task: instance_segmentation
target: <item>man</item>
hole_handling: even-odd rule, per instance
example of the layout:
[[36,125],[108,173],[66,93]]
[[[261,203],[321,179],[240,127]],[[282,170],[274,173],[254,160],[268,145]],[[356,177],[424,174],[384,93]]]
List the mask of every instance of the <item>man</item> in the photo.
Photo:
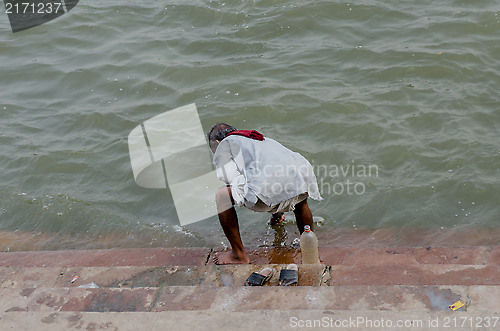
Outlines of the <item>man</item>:
[[214,163],[216,167],[217,176],[228,185],[218,190],[216,194],[216,199],[218,214],[221,226],[231,246],[231,251],[218,253],[214,257],[214,263],[219,264],[240,264],[251,263],[246,253],[240,236],[238,220],[234,205],[244,206],[255,211],[272,213],[271,223],[276,224],[283,220],[283,212],[294,211],[298,228],[301,234],[305,225],[309,225],[313,229],[312,215],[307,203],[307,197],[317,200],[321,200],[316,179],[311,165],[303,156],[288,149],[276,141],[266,137],[254,130],[239,130],[225,123],[217,123],[208,133],[208,138],[211,150],[214,154]]

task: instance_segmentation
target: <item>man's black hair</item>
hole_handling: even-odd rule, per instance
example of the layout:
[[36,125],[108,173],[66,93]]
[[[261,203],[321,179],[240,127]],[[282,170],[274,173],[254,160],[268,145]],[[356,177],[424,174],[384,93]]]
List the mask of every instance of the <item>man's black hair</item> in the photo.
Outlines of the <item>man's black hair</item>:
[[225,138],[227,134],[233,131],[237,130],[237,129],[228,124],[224,123],[216,123],[211,129],[208,133],[207,135],[210,145],[214,144],[216,140],[221,141]]

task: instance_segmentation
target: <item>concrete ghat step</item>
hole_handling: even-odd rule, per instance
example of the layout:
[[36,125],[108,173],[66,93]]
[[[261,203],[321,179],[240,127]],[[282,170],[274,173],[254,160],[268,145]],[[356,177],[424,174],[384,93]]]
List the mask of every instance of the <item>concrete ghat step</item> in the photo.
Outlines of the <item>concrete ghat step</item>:
[[492,286],[348,286],[330,287],[234,287],[188,286],[170,286],[162,288],[98,288],[94,289],[70,288],[2,289],[0,293],[0,311],[8,313],[15,312],[60,312],[64,311],[87,312],[150,312],[173,311],[224,311],[233,312],[263,310],[285,310],[289,311],[302,310],[399,311],[450,311],[449,306],[460,299],[468,305],[460,310],[472,312],[490,311],[500,315],[500,288]]
[[240,312],[210,311],[172,311],[153,313],[102,313],[66,312],[0,313],[0,319],[3,330],[35,330],[40,331],[51,330],[149,330],[187,330],[192,331],[203,330],[232,331],[237,330],[250,331],[266,329],[271,330],[311,330],[315,329],[362,330],[434,330],[438,331],[447,330],[469,331],[478,330],[498,330],[498,322],[494,325],[494,319],[485,319],[492,316],[493,312],[489,311],[475,312],[443,312],[409,311],[402,312],[382,311],[304,310],[285,311],[279,310],[256,310]]
[[0,252],[0,266],[9,267],[78,267],[119,266],[159,266],[176,265],[180,266],[185,265],[204,265],[212,250],[209,248],[137,248],[133,249],[86,250],[35,251],[17,252]]
[[[287,265],[240,265],[236,266],[196,265],[193,266],[179,266],[157,267],[148,266],[100,267],[0,267],[0,288],[13,288],[64,287],[75,288],[79,286],[85,286],[93,283],[100,287],[133,287],[192,286],[243,286],[248,276],[253,272],[258,272],[267,266],[274,270],[274,275],[266,286],[278,286],[279,272]],[[500,285],[500,267],[491,265],[420,264],[393,264],[391,265],[365,265],[355,266],[335,265],[331,266],[319,265],[298,265],[299,271],[299,286],[308,286],[383,285]]]
[[[67,330],[71,329],[152,330],[252,330],[265,327],[275,330],[292,330],[307,327],[359,330],[500,330],[500,320],[494,325],[494,318],[500,316],[500,286],[492,286],[500,283],[500,246],[488,247],[368,248],[322,247],[319,254],[326,266],[299,266],[299,280],[301,287],[277,287],[279,271],[288,263],[300,263],[300,253],[294,248],[261,248],[248,251],[254,264],[242,266],[218,266],[208,263],[215,252],[208,248],[173,249],[141,249],[0,253],[0,330]],[[265,287],[247,287],[241,286],[251,272],[261,270],[265,265],[275,269],[275,277]],[[454,313],[447,306],[459,299],[465,301],[467,306]],[[411,323],[411,327],[391,327],[383,321]],[[100,288],[77,288],[94,282]],[[79,277],[71,284],[74,275]]]
[[[118,249],[77,251],[73,250],[53,251],[19,252],[0,252],[0,267],[18,266],[25,267],[71,267],[124,266],[170,266],[203,265],[211,262],[211,258],[218,250],[213,250],[209,248],[148,248],[146,249]],[[320,256],[323,263],[327,265],[376,265],[399,264],[446,264],[469,265],[500,265],[500,246],[491,246],[487,247],[403,247],[381,248],[357,247],[320,247]],[[279,248],[255,248],[248,251],[253,264],[277,264],[302,263],[299,249],[292,247],[281,247]]]
[[[266,286],[273,286],[278,285],[280,269],[284,269],[287,265],[234,265],[222,266],[210,265],[208,266],[195,266],[141,267],[136,266],[122,267],[69,267],[65,268],[57,267],[0,267],[0,288],[25,288],[48,287],[68,287],[75,288],[79,286],[85,286],[93,283],[100,287],[128,288],[145,287],[176,286],[195,286],[199,285],[212,286],[243,286],[245,281],[252,272],[257,272],[268,267],[274,270],[273,276]],[[328,285],[330,281],[330,272],[331,268],[323,265],[299,265],[299,281],[301,286],[313,286]]]

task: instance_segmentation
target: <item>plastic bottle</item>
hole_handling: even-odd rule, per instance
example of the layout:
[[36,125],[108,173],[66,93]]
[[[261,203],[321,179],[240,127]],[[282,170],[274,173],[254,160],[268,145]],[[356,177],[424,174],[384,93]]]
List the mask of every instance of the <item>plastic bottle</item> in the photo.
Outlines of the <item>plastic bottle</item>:
[[300,239],[300,243],[302,258],[302,264],[320,264],[319,258],[318,247],[318,240],[316,236],[310,229],[310,225],[304,225],[304,231],[301,235]]

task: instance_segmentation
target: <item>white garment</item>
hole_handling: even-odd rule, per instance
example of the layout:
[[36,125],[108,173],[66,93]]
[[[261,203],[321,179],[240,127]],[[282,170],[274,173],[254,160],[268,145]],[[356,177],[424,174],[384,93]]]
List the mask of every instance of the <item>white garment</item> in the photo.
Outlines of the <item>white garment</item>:
[[322,200],[318,188],[317,181],[310,163],[301,155],[288,149],[276,141],[270,138],[260,141],[237,135],[231,135],[222,140],[218,146],[214,155],[214,163],[216,167],[217,176],[227,184],[231,186],[232,196],[236,204],[250,206],[254,205],[259,199],[269,206],[274,206],[284,201],[306,192],[312,198],[316,200]]

